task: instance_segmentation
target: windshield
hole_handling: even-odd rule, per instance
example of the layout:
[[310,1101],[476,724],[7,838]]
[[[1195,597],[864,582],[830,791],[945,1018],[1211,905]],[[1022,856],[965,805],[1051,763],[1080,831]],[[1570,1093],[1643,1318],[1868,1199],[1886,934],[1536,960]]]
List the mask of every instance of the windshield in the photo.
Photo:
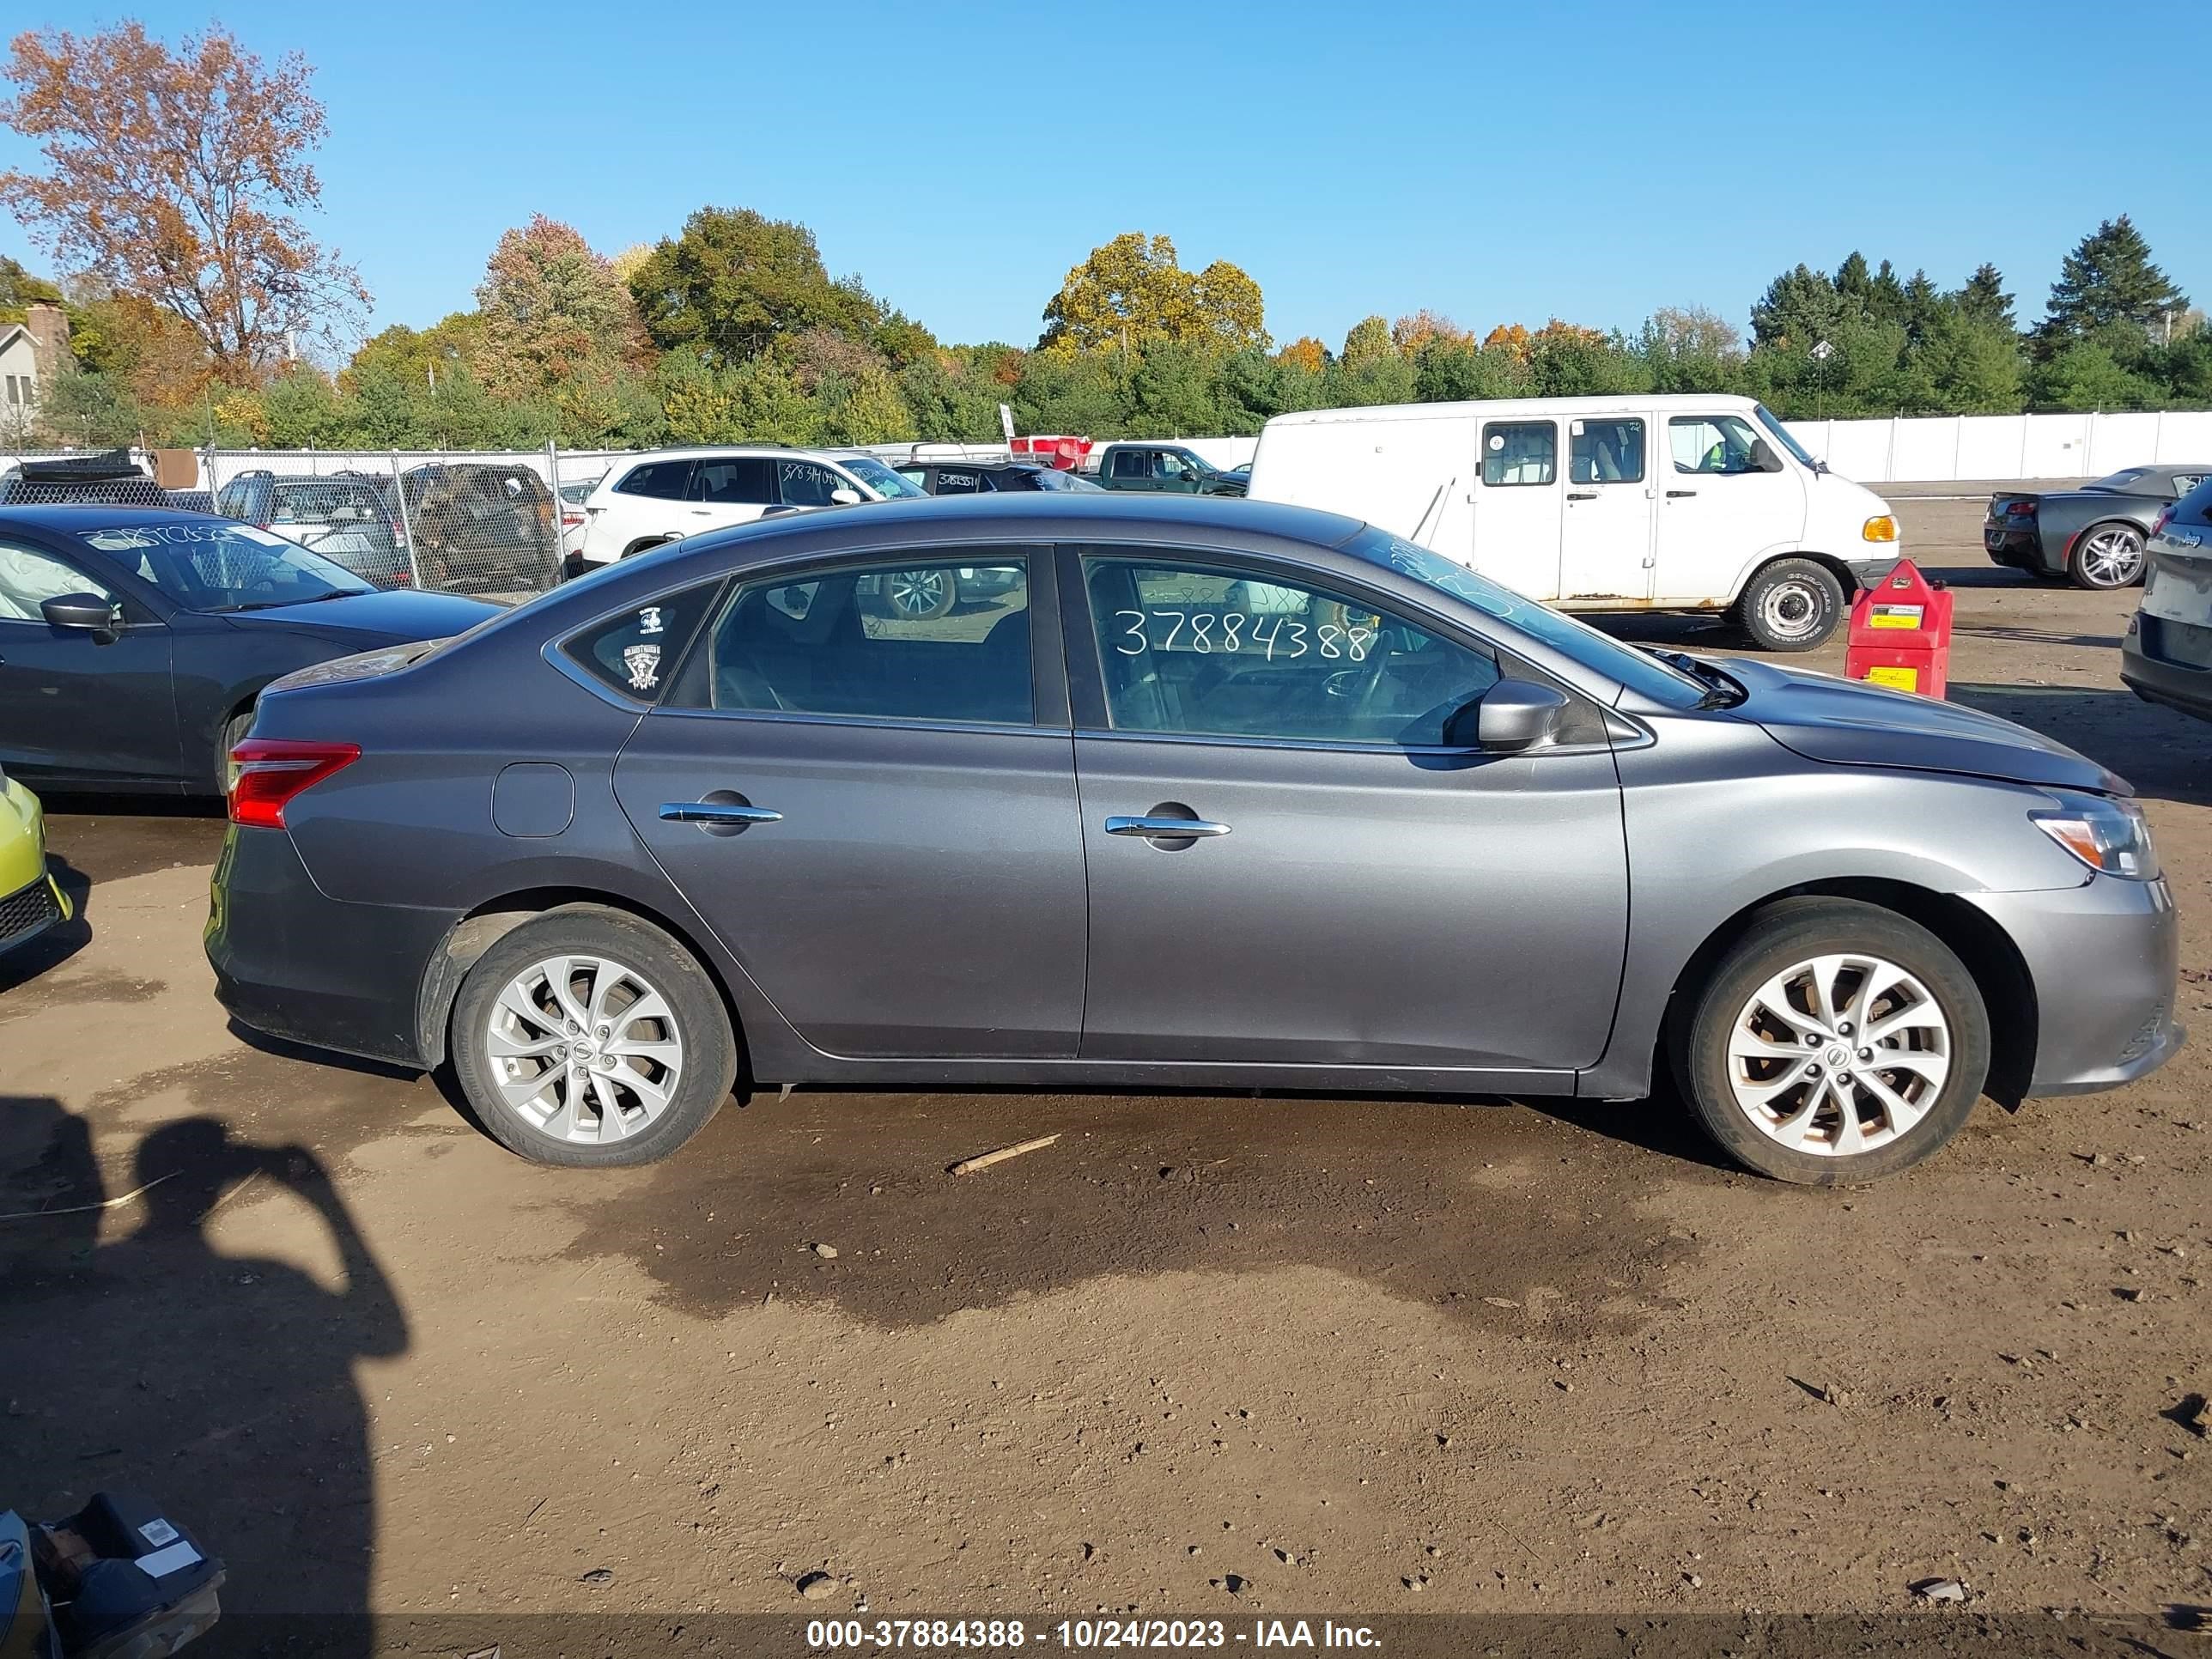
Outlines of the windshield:
[[1409,575],[1546,644],[1581,664],[1665,707],[1692,708],[1704,700],[1710,688],[1692,677],[1572,617],[1527,598],[1443,557],[1370,526],[1344,544],[1343,550],[1374,564]]
[[231,611],[309,602],[374,591],[371,586],[342,568],[269,531],[247,524],[204,520],[95,528],[78,532],[80,538],[189,611]]
[[870,457],[838,457],[839,464],[884,499],[926,498],[927,493],[913,482],[878,460]]
[[1756,417],[1772,436],[1809,469],[1819,471],[1822,466],[1788,430],[1782,422],[1762,404],[1756,404],[1753,409]]

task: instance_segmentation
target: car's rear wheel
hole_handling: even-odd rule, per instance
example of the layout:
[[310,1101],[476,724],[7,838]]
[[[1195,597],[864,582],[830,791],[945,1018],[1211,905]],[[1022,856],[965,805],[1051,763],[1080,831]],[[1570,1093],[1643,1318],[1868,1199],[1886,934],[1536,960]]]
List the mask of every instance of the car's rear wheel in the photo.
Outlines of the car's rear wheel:
[[2144,534],[2136,526],[2123,521],[2109,521],[2094,525],[2077,537],[2069,559],[2067,574],[2076,586],[2094,591],[2109,591],[2135,585],[2142,581],[2146,566]]
[[1844,590],[1834,573],[1814,560],[1786,557],[1758,570],[1737,602],[1737,621],[1762,649],[1784,653],[1814,649],[1831,637],[1844,613]]
[[729,1095],[736,1073],[734,1034],[718,991],[697,961],[665,932],[623,911],[580,904],[547,912],[504,934],[471,968],[455,1001],[449,1044],[458,1079],[481,1124],[501,1144],[534,1161],[579,1168],[637,1164],[665,1158],[703,1127]]
[[1787,1182],[1826,1185],[1871,1180],[1906,1168],[1933,1153],[1962,1128],[1981,1091],[1990,1058],[1987,1009],[1970,972],[1935,934],[1891,911],[1855,901],[1810,898],[1778,903],[1759,916],[1720,963],[1676,1037],[1675,1060],[1691,1109],[1720,1147],[1747,1168]]
[[891,617],[902,620],[934,620],[951,613],[957,601],[957,579],[952,568],[932,568],[889,572],[883,579],[883,599]]

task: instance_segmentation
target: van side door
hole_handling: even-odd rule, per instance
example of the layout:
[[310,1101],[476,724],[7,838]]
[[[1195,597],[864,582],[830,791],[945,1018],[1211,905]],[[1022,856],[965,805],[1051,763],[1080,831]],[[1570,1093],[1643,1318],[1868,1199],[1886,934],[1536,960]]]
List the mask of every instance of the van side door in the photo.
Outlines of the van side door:
[[1531,598],[1547,601],[1559,598],[1563,497],[1558,422],[1552,417],[1524,417],[1484,420],[1478,428],[1478,455],[1472,471],[1475,477],[1472,568]]
[[1565,602],[1644,601],[1652,596],[1655,490],[1648,455],[1650,422],[1643,416],[1608,415],[1570,418],[1568,427],[1568,470],[1561,537],[1559,595]]
[[1804,534],[1807,505],[1803,478],[1740,414],[1717,411],[1669,416],[1666,422],[1666,441],[1655,457],[1661,489],[1656,544],[1653,597],[1663,603],[1716,608],[1733,601],[1739,584],[1766,557],[1797,548]]

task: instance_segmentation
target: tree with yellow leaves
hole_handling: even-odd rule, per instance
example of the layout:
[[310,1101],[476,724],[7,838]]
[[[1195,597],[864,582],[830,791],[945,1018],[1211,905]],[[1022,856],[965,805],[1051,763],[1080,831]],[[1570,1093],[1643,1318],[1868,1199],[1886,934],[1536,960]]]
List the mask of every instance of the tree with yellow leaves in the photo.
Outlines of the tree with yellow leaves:
[[1262,292],[1248,274],[1227,261],[1216,261],[1195,274],[1182,270],[1171,240],[1131,231],[1093,250],[1085,262],[1073,268],[1043,313],[1047,325],[1039,349],[1061,357],[1100,351],[1139,351],[1158,343],[1224,352],[1249,347],[1267,348]]

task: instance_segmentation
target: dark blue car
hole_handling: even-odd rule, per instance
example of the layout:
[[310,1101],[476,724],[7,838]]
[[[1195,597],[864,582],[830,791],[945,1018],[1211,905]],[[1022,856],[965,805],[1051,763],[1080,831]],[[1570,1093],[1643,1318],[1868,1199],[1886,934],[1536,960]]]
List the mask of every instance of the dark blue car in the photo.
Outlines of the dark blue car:
[[497,613],[496,606],[441,592],[379,592],[355,574],[264,529],[210,514],[99,504],[0,507],[0,768],[40,787],[216,795],[225,788],[230,744],[246,732],[258,694],[273,678],[315,663],[375,647],[455,635]]

